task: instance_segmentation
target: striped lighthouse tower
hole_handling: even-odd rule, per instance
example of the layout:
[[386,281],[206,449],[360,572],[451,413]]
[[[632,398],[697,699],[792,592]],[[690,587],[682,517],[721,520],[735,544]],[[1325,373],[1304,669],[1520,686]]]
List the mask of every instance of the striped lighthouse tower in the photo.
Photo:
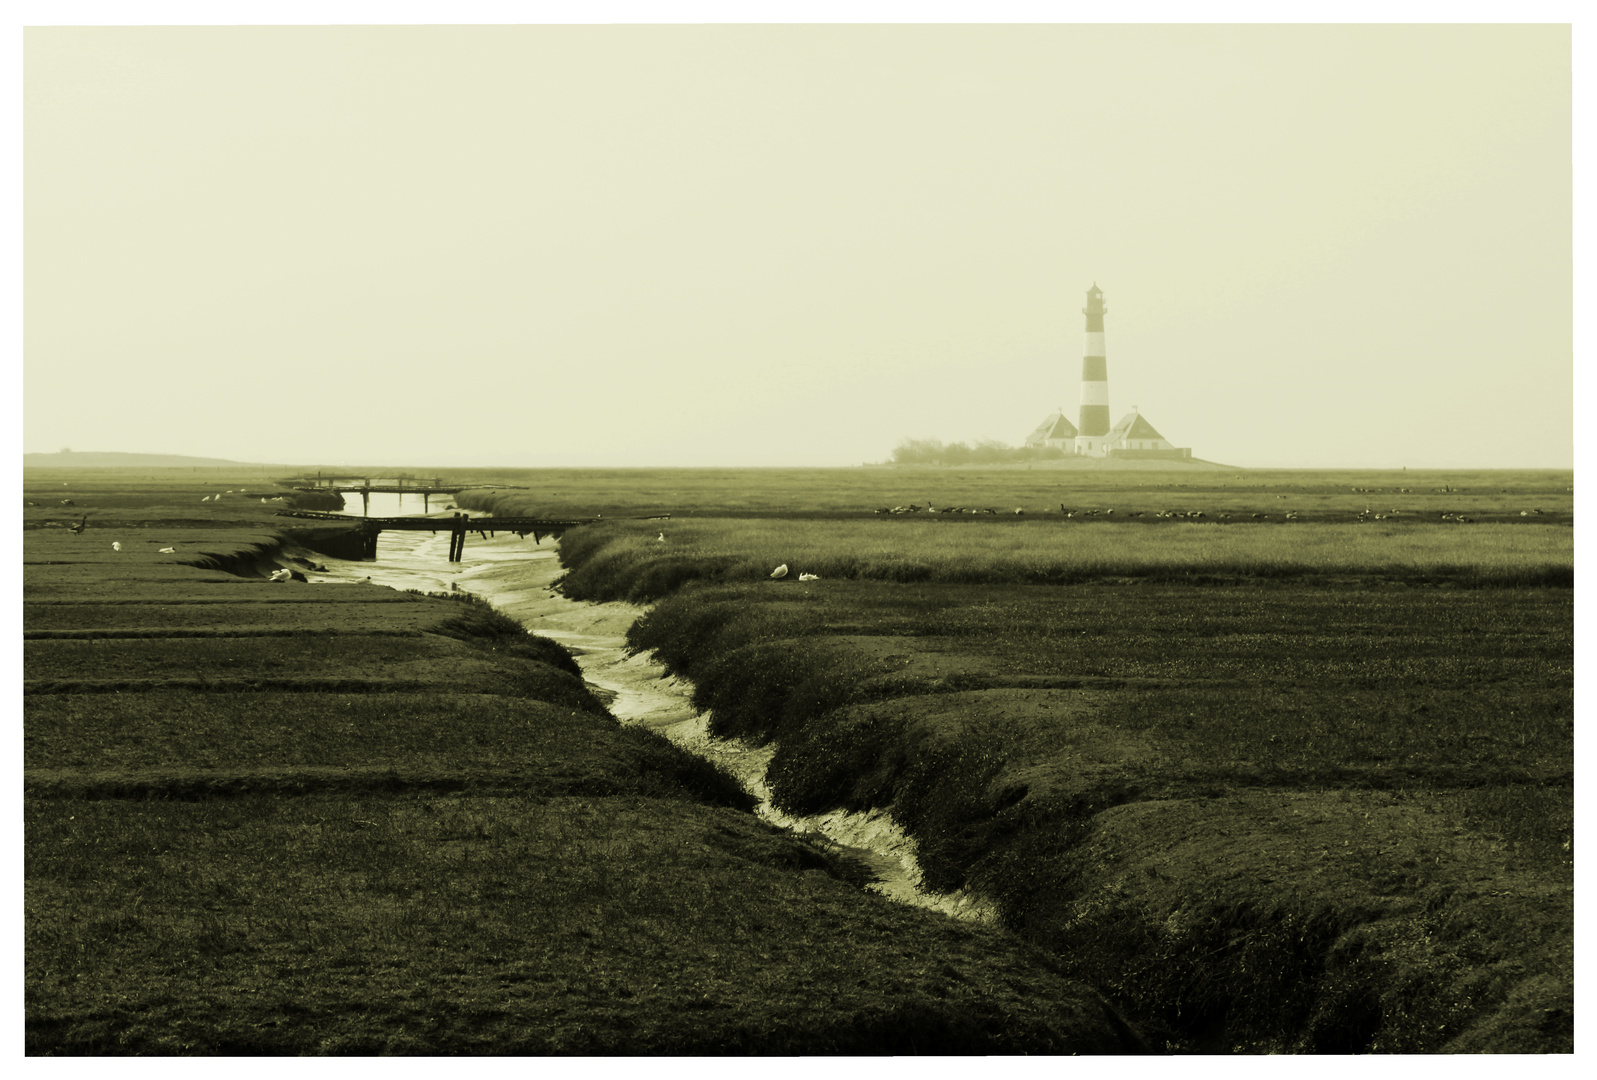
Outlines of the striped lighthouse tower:
[[1102,293],[1095,284],[1087,293],[1087,306],[1082,310],[1086,317],[1086,330],[1077,442],[1078,453],[1101,454],[1105,437],[1111,430],[1109,406],[1106,359],[1103,328],[1104,305]]

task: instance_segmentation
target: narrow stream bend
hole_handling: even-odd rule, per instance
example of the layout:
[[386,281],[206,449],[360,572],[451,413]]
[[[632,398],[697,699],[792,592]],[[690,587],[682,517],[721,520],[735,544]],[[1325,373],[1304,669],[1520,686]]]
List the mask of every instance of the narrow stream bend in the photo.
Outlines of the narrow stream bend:
[[689,685],[671,676],[649,655],[627,656],[625,631],[647,609],[624,603],[598,604],[565,599],[550,588],[562,573],[554,543],[535,547],[532,540],[509,536],[470,540],[461,563],[447,562],[449,535],[390,531],[382,534],[377,561],[360,563],[326,558],[326,572],[310,575],[313,582],[369,581],[394,588],[449,592],[455,585],[484,599],[537,634],[559,642],[574,655],[588,682],[620,721],[652,728],[687,750],[720,763],[760,800],[756,811],[763,819],[797,833],[822,835],[869,865],[878,877],[870,887],[892,899],[975,921],[992,921],[997,915],[991,903],[965,893],[939,894],[920,891],[914,841],[883,811],[790,817],[771,806],[765,775],[774,747],[750,747],[739,740],[713,737],[707,732],[708,716],[692,709]]

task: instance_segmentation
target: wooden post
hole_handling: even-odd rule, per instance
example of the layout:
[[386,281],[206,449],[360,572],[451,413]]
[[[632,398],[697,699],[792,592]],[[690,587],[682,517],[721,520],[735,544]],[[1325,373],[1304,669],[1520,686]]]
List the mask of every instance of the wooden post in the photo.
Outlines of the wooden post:
[[429,512],[429,494],[427,491],[423,491],[424,505],[424,515]]
[[363,509],[363,517],[369,516],[369,488],[362,489]]
[[465,538],[465,515],[457,512],[453,517],[452,521],[451,540],[449,562],[458,562],[462,560]]

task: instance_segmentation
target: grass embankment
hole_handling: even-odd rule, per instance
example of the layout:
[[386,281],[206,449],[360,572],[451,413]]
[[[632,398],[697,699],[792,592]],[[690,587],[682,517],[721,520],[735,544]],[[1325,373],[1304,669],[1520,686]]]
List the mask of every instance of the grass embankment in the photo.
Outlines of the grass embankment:
[[1289,523],[1274,525],[1173,522],[1156,528],[1056,520],[921,520],[890,518],[864,522],[696,520],[671,524],[618,522],[572,532],[561,541],[570,570],[561,587],[571,598],[647,602],[663,597],[688,581],[741,582],[765,580],[779,564],[788,566],[790,577],[809,572],[827,580],[852,579],[914,584],[1076,584],[1136,580],[1161,583],[1233,584],[1266,580],[1446,583],[1472,587],[1572,585],[1573,530],[1502,525],[1385,527],[1381,525]]
[[[1014,567],[1070,556],[1046,551],[1047,530],[888,521],[867,524],[905,539],[900,563],[927,569],[908,578],[860,572],[876,558],[853,527],[728,522],[666,531],[620,523],[574,531],[561,544],[570,586],[586,597],[649,598],[680,584],[634,627],[630,640],[695,682],[695,705],[712,710],[712,731],[779,741],[768,779],[777,805],[794,812],[887,807],[916,838],[929,887],[973,887],[999,901],[1005,924],[1076,973],[1112,990],[1135,1017],[1177,1049],[1334,1052],[1555,1051],[1572,1047],[1573,595],[1569,588],[1512,586],[1570,580],[1567,532],[1551,531],[1381,534],[1349,554],[1327,541],[1274,558],[1313,567],[1313,587],[1276,572],[1235,572],[1250,588],[1153,584],[1071,587],[1002,584]],[[679,545],[725,555],[728,584],[686,583],[661,569]],[[1103,553],[1122,540],[1130,566],[1164,540],[1147,528],[1080,528]],[[1235,529],[1214,528],[1215,545],[1252,544]],[[782,561],[791,567],[787,581],[748,580]],[[1451,580],[1497,587],[1465,590],[1424,584]],[[1282,524],[1274,537],[1312,536]],[[815,566],[821,581],[791,580]]]
[[[30,1054],[1123,1052],[1141,1045],[1092,992],[1002,933],[892,904],[861,889],[862,870],[830,849],[773,831],[748,813],[751,799],[721,772],[646,731],[621,728],[586,691],[569,656],[482,605],[361,585],[275,584],[222,573],[272,555],[269,538],[200,521],[141,544],[125,520],[117,553],[106,531],[37,527],[24,536],[25,1007]],[[149,505],[149,517],[195,515],[174,505]]]

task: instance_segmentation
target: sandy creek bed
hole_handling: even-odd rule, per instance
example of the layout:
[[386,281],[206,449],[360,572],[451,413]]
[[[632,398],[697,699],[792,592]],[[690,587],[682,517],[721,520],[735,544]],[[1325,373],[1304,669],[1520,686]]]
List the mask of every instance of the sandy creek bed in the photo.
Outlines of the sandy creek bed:
[[879,878],[872,888],[891,898],[968,919],[991,920],[994,911],[979,898],[960,893],[944,895],[923,893],[915,886],[919,878],[913,843],[885,812],[789,817],[770,807],[764,776],[773,748],[751,748],[738,740],[714,738],[707,733],[708,714],[697,714],[689,702],[690,685],[668,676],[650,655],[626,656],[625,632],[646,609],[622,603],[598,604],[566,600],[548,588],[562,573],[553,541],[536,546],[530,538],[468,536],[463,562],[448,564],[448,533],[384,532],[375,562],[350,562],[327,558],[327,573],[310,574],[311,581],[329,584],[364,580],[396,588],[448,592],[454,586],[480,596],[537,634],[560,642],[574,654],[589,684],[621,722],[649,727],[691,751],[719,762],[760,799],[759,816],[794,832],[818,834],[846,848],[870,865]]

